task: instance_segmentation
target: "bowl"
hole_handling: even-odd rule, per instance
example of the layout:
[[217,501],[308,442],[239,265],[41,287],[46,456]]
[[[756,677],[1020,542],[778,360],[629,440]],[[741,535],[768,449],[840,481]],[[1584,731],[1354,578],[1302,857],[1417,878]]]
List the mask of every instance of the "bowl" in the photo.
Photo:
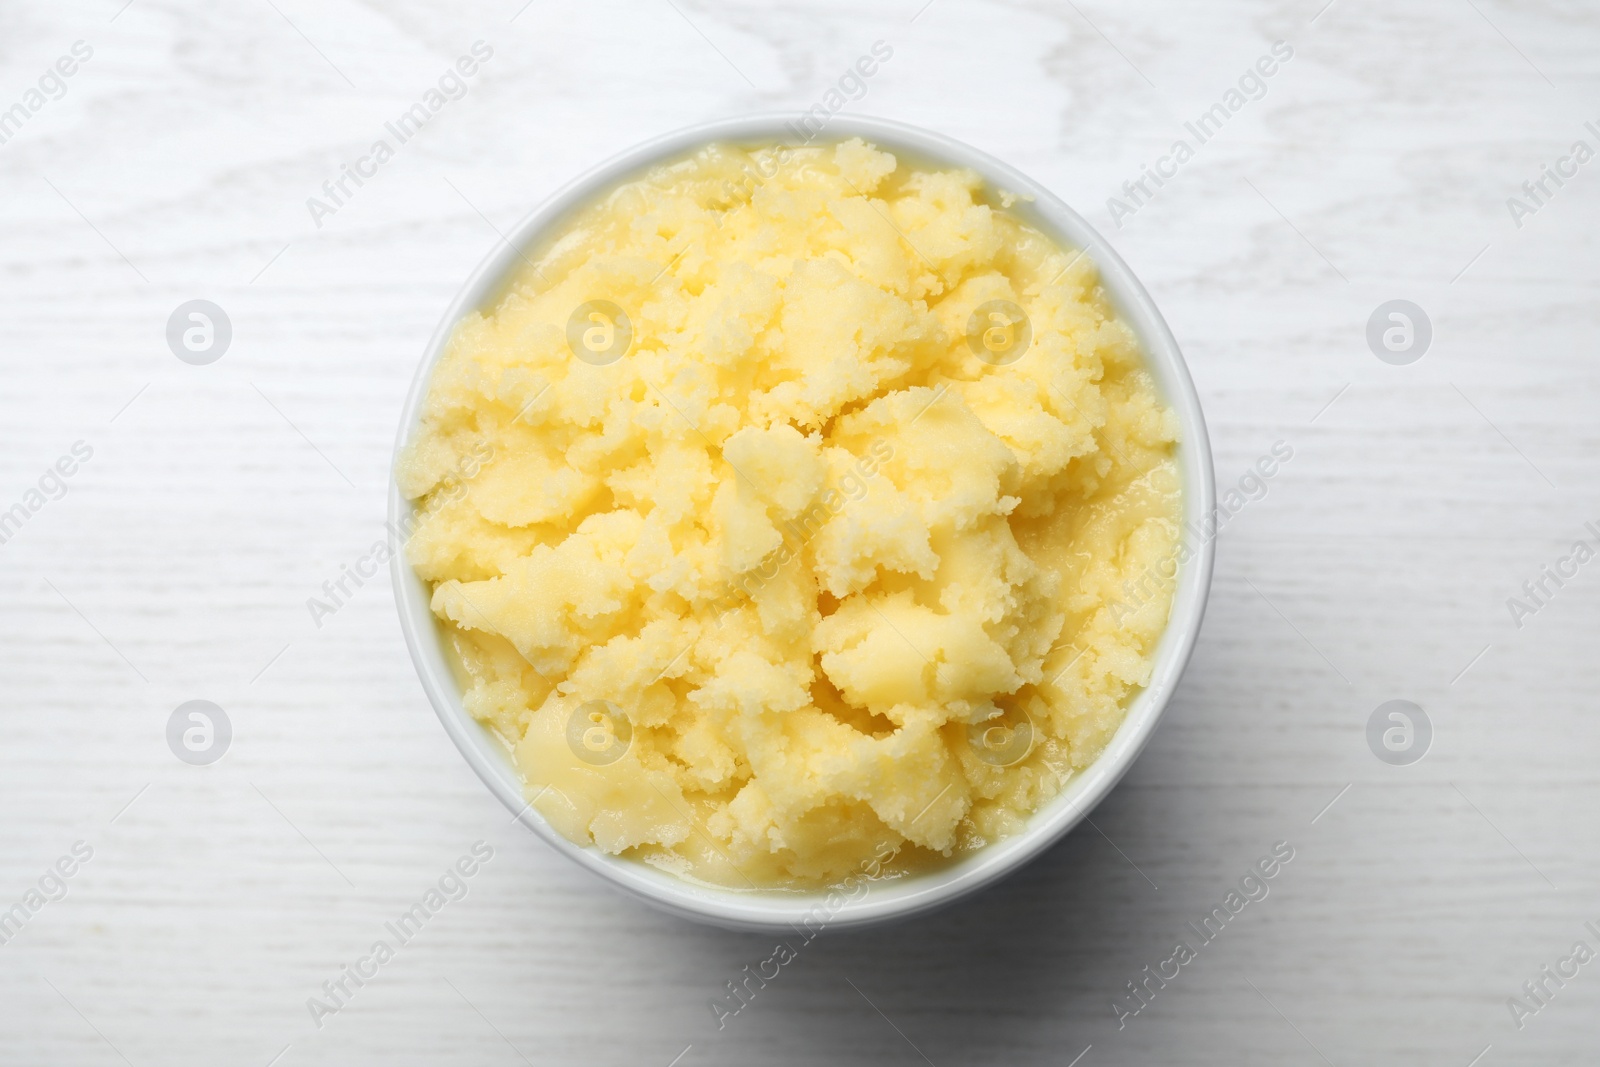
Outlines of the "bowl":
[[[858,136],[921,163],[970,168],[995,187],[1021,196],[1010,210],[1033,226],[1092,257],[1111,304],[1136,333],[1160,394],[1180,418],[1182,437],[1176,454],[1183,481],[1183,536],[1192,551],[1179,568],[1169,622],[1156,650],[1150,683],[1130,700],[1123,723],[1095,762],[1072,777],[1055,799],[1034,813],[1024,831],[921,874],[857,885],[847,894],[839,890],[735,890],[695,883],[639,862],[575,844],[550,827],[525,798],[521,779],[503,742],[466,712],[429,605],[431,592],[399,552],[390,565],[402,629],[424,690],[453,742],[476,773],[513,816],[560,853],[612,884],[663,910],[726,928],[761,931],[863,927],[928,912],[974,893],[1026,865],[1072,829],[1117,784],[1149,740],[1196,644],[1210,584],[1215,547],[1205,525],[1216,509],[1213,465],[1199,399],[1175,339],[1145,289],[1127,265],[1089,223],[1041,185],[1000,161],[946,136],[890,120],[839,114],[817,136],[826,141]],[[714,141],[795,145],[793,115],[762,115],[709,122],[664,135],[617,155],[564,186],[524,219],[486,256],[449,306],[423,355],[400,418],[395,457],[416,432],[433,370],[456,324],[469,310],[492,306],[525,253],[607,190],[653,165]],[[411,508],[391,476],[388,505],[391,530]]]

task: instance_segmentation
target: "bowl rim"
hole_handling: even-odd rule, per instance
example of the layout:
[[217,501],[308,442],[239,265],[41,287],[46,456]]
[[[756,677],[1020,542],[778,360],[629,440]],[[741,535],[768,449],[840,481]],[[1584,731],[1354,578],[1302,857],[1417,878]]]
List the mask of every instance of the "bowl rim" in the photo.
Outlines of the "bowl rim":
[[[810,143],[829,143],[857,136],[923,163],[969,168],[994,187],[1023,197],[1008,209],[1042,231],[1091,255],[1107,298],[1139,338],[1144,359],[1163,399],[1179,416],[1182,436],[1178,448],[1184,517],[1180,545],[1196,539],[1188,559],[1179,563],[1169,621],[1156,649],[1149,683],[1129,703],[1122,722],[1095,762],[1072,776],[1058,795],[1034,813],[1023,831],[926,872],[888,881],[858,880],[851,896],[827,887],[816,891],[726,889],[692,882],[641,862],[573,844],[534,810],[503,742],[468,713],[444,655],[443,638],[429,609],[430,591],[405,560],[405,537],[399,537],[389,565],[402,631],[420,681],[447,734],[480,779],[514,816],[559,853],[645,902],[675,914],[726,928],[771,932],[863,927],[917,915],[955,902],[999,880],[1035,859],[1077,825],[1122,778],[1151,737],[1194,650],[1202,624],[1213,570],[1216,493],[1212,456],[1199,397],[1175,337],[1134,272],[1092,225],[1044,186],[988,154],[945,135],[894,120],[843,113],[832,116]],[[468,312],[495,300],[520,258],[556,227],[623,180],[713,141],[796,145],[794,113],[763,113],[703,122],[652,138],[613,156],[563,185],[500,237],[450,302],[424,351],[401,410],[388,483],[388,529],[396,537],[412,507],[399,490],[396,471],[401,453],[418,427],[428,385],[456,324]]]

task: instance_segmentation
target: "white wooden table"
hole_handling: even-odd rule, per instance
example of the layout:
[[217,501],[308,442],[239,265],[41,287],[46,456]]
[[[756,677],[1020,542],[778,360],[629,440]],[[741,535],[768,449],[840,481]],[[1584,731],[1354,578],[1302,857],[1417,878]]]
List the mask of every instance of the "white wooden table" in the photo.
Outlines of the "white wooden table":
[[[1518,221],[1506,203],[1600,120],[1600,14],[1587,4],[1457,0],[1154,3],[909,1],[869,5],[648,0],[592,4],[141,0],[17,1],[0,12],[0,109],[24,105],[0,151],[0,305],[4,312],[0,511],[21,504],[26,518],[1,547],[0,912],[22,901],[76,841],[92,856],[0,946],[0,1062],[11,1064],[920,1064],[1592,1064],[1600,1009],[1600,961],[1585,966],[1517,1029],[1506,1001],[1600,928],[1598,561],[1584,567],[1518,628],[1505,602],[1600,520],[1598,162],[1589,162]],[[384,486],[400,398],[441,309],[502,229],[579,170],[654,133],[733,112],[808,108],[877,39],[895,50],[853,108],[934,127],[1016,163],[1088,213],[1144,278],[1184,346],[1203,397],[1225,487],[1280,440],[1295,456],[1223,530],[1209,616],[1193,663],[1151,748],[1088,824],[1023,874],[939,917],[864,935],[824,935],[720,1033],[706,1002],[771,943],[658,916],[575,869],[509,821],[444,737],[413,676],[384,574],[316,628],[305,603],[382,535]],[[1272,885],[1119,1031],[1113,1002],[1280,839],[1297,852]],[[438,915],[319,1029],[306,1005],[479,839],[495,854]],[[318,226],[306,205],[479,39],[494,49],[467,86]],[[1105,206],[1281,38],[1294,54],[1119,230]],[[164,733],[175,707],[198,698],[225,708],[234,734],[225,759],[201,768],[175,759]],[[1434,728],[1426,759],[1392,767],[1368,749],[1368,715],[1397,697],[1422,705]],[[1419,362],[1391,366],[1368,349],[1366,320],[1392,298],[1422,306],[1434,336]],[[232,321],[230,348],[209,366],[180,362],[164,337],[175,307],[213,300]],[[78,441],[91,450],[54,501],[28,492]],[[27,95],[78,40],[93,52],[70,76]]]

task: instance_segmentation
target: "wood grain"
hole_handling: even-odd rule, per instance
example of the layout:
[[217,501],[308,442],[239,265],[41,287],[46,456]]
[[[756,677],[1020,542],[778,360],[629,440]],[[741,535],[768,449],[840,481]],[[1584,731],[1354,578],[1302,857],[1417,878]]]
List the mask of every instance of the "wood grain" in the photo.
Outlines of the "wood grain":
[[[1504,203],[1600,119],[1600,13],[1575,1],[1133,3],[961,0],[863,5],[643,0],[602,4],[100,0],[0,9],[0,110],[81,39],[95,54],[0,150],[0,301],[5,325],[0,510],[80,440],[94,456],[0,551],[0,655],[8,697],[0,725],[0,909],[81,839],[95,855],[0,953],[0,1061],[21,1064],[668,1063],[1435,1064],[1590,1064],[1600,967],[1591,963],[1518,1031],[1505,1002],[1600,920],[1598,799],[1600,565],[1590,565],[1519,630],[1504,603],[1600,515],[1598,162],[1590,163],[1517,228]],[[399,401],[439,313],[502,229],[587,166],[650,135],[731,112],[804,108],[877,39],[896,50],[854,109],[934,127],[1017,164],[1087,213],[1147,282],[1192,362],[1225,485],[1280,439],[1295,456],[1222,534],[1212,602],[1195,659],[1152,746],[1088,824],[1022,874],[939,917],[858,936],[821,936],[721,1032],[705,1003],[771,944],[662,917],[618,896],[514,827],[448,744],[414,678],[382,576],[318,630],[304,602],[378,536]],[[320,1030],[305,1003],[477,839],[496,851],[472,885]],[[304,204],[477,39],[495,48],[481,75],[320,229]],[[1270,890],[1120,1031],[1111,1002],[1278,839],[1298,850]],[[1105,204],[1278,39],[1294,59],[1120,230]],[[223,705],[236,731],[228,757],[204,769],[178,763],[163,740],[171,710],[196,697]],[[1366,749],[1367,715],[1394,696],[1426,707],[1437,733],[1423,762],[1391,768]],[[217,301],[233,321],[232,348],[210,367],[180,364],[165,346],[167,315],[193,297]],[[1364,341],[1367,316],[1391,298],[1415,300],[1432,318],[1433,347],[1410,367],[1381,364]]]

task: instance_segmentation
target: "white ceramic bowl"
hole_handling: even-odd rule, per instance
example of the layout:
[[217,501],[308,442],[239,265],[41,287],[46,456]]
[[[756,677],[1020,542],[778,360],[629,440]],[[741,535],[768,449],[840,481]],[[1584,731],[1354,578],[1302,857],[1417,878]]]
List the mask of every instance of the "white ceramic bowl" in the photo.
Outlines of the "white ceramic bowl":
[[[640,863],[574,844],[550,827],[525,801],[522,782],[502,743],[466,712],[443,651],[442,637],[429,610],[430,591],[399,554],[391,567],[402,628],[424,689],[450,737],[495,796],[549,845],[602,878],[667,911],[732,929],[854,928],[923,913],[973,893],[1027,864],[1073,828],[1122,777],[1151,736],[1196,643],[1208,594],[1214,554],[1211,538],[1191,536],[1215,510],[1215,486],[1209,443],[1197,395],[1175,340],[1142,284],[1089,223],[1038,183],[988,155],[941,135],[892,121],[839,114],[820,132],[819,141],[858,136],[922,162],[970,167],[997,188],[1024,195],[1012,212],[1065,243],[1090,252],[1112,304],[1138,334],[1150,372],[1183,426],[1178,457],[1184,483],[1185,535],[1193,552],[1180,569],[1168,627],[1158,647],[1150,685],[1133,698],[1121,726],[1097,761],[1071,779],[1059,797],[1033,815],[1024,833],[973,852],[929,873],[870,885],[841,903],[842,894],[726,890],[697,885]],[[449,307],[427,347],[401,414],[396,453],[416,432],[431,375],[454,326],[471,309],[491,306],[506,278],[522,264],[520,249],[532,249],[601,193],[654,164],[714,141],[794,144],[793,116],[769,115],[717,121],[668,134],[626,151],[567,184],[519,223],[479,266]],[[391,478],[389,508],[391,527],[410,508]]]

